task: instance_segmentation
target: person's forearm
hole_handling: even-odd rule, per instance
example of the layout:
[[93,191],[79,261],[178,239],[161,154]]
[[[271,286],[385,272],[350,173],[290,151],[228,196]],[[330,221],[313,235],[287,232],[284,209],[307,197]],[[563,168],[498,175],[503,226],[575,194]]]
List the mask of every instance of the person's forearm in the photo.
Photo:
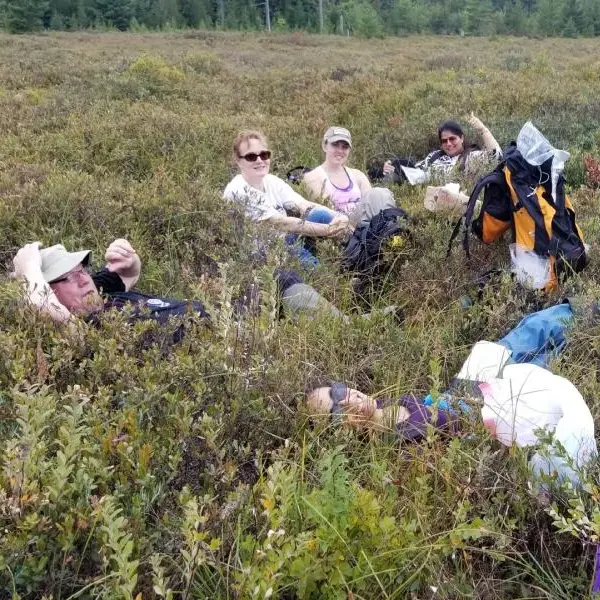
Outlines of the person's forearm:
[[292,233],[297,233],[315,237],[326,237],[330,235],[330,229],[328,224],[314,223],[295,217],[282,217],[270,219],[267,221],[281,230]]
[[59,302],[54,292],[49,285],[44,279],[41,272],[30,272],[25,275],[26,299],[41,312],[48,314],[53,321],[57,323],[64,323],[70,320],[72,316],[70,312]]
[[485,131],[481,132],[482,139],[485,150],[491,151],[500,152],[501,150],[500,146],[490,131],[486,127]]
[[484,149],[488,151],[495,151],[499,152],[501,149],[497,141],[493,135],[487,127],[481,123],[477,128],[477,132],[481,137],[483,144]]
[[106,267],[109,271],[117,273],[123,282],[123,283],[127,292],[128,291],[135,286],[139,279],[141,271],[141,261],[137,253],[134,258],[134,262],[132,266],[126,269],[120,269],[109,263],[106,264]]

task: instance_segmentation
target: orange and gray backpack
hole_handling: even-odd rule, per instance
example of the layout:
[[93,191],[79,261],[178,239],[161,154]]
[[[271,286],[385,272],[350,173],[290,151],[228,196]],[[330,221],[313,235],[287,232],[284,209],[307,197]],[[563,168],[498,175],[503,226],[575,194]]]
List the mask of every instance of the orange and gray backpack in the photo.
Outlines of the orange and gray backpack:
[[[568,196],[564,191],[564,176],[560,174],[556,188],[556,200],[552,196],[551,169],[551,158],[539,167],[527,163],[513,142],[503,153],[503,162],[493,171],[478,181],[469,199],[464,217],[456,224],[449,244],[448,253],[464,222],[465,228],[463,246],[468,257],[470,256],[469,237],[471,230],[484,244],[490,244],[498,240],[511,228],[514,242],[522,247],[550,261],[550,277],[543,289],[548,292],[556,288],[560,277],[566,276],[571,272],[579,272],[587,265],[587,258],[582,233],[575,221],[575,214]],[[479,214],[474,220],[475,206],[482,190],[485,196]]]

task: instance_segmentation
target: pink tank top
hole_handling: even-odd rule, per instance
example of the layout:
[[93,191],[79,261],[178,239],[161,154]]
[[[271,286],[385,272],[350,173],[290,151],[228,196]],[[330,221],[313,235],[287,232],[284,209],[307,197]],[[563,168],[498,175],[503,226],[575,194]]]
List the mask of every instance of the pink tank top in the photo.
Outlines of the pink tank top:
[[325,170],[321,167],[319,167],[322,171],[325,178],[324,195],[329,198],[333,204],[335,210],[349,215],[354,210],[361,199],[361,192],[359,187],[355,184],[346,168],[344,170],[348,178],[348,185],[343,188],[335,186],[330,180]]

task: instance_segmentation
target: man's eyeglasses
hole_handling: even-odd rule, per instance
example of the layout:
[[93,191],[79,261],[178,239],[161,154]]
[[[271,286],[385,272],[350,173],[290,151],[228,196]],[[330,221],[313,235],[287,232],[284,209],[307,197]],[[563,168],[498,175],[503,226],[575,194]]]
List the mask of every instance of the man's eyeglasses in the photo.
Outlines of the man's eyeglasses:
[[441,143],[442,145],[455,142],[458,138],[457,136],[449,136],[451,137],[441,139]]
[[79,267],[71,271],[67,274],[59,278],[52,281],[53,284],[57,283],[66,282],[70,283],[78,280],[82,276],[91,274],[91,269],[86,266],[80,265]]
[[268,161],[271,157],[271,150],[265,150],[258,153],[248,153],[239,157],[249,162],[255,162],[259,157],[263,161]]

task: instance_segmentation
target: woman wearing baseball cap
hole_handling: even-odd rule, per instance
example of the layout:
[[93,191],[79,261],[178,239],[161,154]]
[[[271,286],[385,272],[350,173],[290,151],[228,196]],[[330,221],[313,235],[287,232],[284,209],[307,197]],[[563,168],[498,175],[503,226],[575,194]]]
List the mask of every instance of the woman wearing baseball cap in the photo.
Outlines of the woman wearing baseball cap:
[[325,161],[319,166],[305,175],[304,182],[311,194],[316,198],[327,198],[332,204],[335,210],[347,214],[353,213],[363,198],[371,188],[368,178],[362,171],[346,166],[352,146],[352,141],[350,131],[344,127],[334,126],[328,128],[324,135],[322,142],[322,148],[325,154]]
[[352,145],[351,134],[347,128],[336,126],[327,128],[322,141],[322,148],[325,154],[325,161],[319,166],[305,175],[303,181],[308,191],[313,198],[320,200],[324,198],[330,202],[335,210],[348,215],[352,226],[367,225],[371,219],[381,211],[395,206],[393,195],[388,188],[372,188],[366,174],[359,170],[346,166]]

